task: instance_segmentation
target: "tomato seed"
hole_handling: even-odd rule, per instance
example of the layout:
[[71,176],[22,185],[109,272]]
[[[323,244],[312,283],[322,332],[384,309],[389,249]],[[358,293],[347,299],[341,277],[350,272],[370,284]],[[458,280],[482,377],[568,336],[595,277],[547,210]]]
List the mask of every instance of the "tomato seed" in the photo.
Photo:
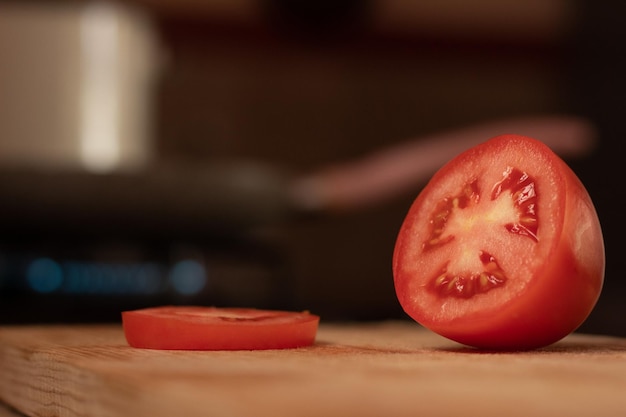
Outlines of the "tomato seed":
[[503,285],[507,280],[506,274],[499,265],[494,257],[485,251],[480,251],[478,256],[483,265],[483,271],[476,273],[468,273],[467,275],[453,274],[449,273],[446,266],[441,271],[431,282],[430,289],[436,292],[443,296],[448,296],[460,298],[469,298],[477,294],[485,293]]

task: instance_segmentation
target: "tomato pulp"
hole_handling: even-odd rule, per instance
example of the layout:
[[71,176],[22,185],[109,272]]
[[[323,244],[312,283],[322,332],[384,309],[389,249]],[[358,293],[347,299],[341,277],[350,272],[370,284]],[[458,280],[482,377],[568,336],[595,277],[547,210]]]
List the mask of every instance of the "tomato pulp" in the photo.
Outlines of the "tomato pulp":
[[466,151],[449,162],[438,171],[414,201],[400,229],[393,255],[394,284],[399,301],[406,313],[425,327],[462,344],[489,349],[531,349],[548,345],[559,340],[579,327],[591,312],[597,301],[603,284],[605,263],[603,238],[597,214],[586,189],[571,169],[543,143],[523,136],[501,135]]
[[306,312],[292,312],[272,310],[186,306],[165,306],[122,312],[122,322],[126,339],[130,346],[140,348],[171,350],[250,350],[296,348],[314,344],[320,317]]

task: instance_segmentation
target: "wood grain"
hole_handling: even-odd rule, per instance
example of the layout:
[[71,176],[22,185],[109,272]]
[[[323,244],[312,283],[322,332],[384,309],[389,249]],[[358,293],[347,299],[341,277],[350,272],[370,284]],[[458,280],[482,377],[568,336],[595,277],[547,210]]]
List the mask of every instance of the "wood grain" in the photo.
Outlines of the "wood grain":
[[353,325],[321,325],[316,345],[309,348],[279,351],[205,352],[154,351],[129,348],[125,342],[120,326],[33,326],[0,328],[0,400],[30,416],[255,416],[418,416],[476,415],[487,416],[618,415],[626,411],[626,339],[573,334],[559,343],[542,350],[510,353],[477,351],[452,343],[410,323],[391,322]]
[[0,417],[24,417],[24,415],[19,413],[5,405],[4,404],[0,404]]

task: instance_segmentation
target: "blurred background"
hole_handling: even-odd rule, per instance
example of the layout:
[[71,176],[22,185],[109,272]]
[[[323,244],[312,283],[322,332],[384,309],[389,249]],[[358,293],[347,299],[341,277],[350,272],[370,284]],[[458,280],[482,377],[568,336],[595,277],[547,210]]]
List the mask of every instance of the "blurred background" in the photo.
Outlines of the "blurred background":
[[[514,0],[442,0],[435,3],[384,0],[193,0],[63,1],[0,1],[0,321],[4,323],[118,321],[120,310],[170,303],[308,309],[328,320],[374,320],[405,317],[395,297],[390,265],[394,242],[405,213],[433,169],[459,149],[449,144],[469,127],[499,121],[567,114],[593,123],[597,134],[594,148],[562,155],[587,186],[595,203],[605,234],[607,265],[605,288],[599,303],[581,331],[626,336],[623,236],[626,232],[621,216],[626,206],[621,188],[626,87],[625,3],[618,1]],[[343,168],[404,145],[417,154],[425,169],[402,178],[402,187],[364,202],[328,192]],[[444,146],[443,156],[428,157],[432,143]],[[365,189],[372,178],[363,175]]]

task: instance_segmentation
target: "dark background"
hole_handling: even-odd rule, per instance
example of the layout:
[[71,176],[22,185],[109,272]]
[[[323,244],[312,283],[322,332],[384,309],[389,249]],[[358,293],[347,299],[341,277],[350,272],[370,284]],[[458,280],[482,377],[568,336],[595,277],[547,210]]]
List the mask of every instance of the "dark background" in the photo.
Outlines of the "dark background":
[[[589,118],[600,132],[598,146],[585,158],[568,160],[593,197],[604,230],[607,259],[605,288],[599,304],[581,330],[626,336],[624,265],[622,238],[625,232],[621,216],[624,209],[622,158],[626,88],[624,47],[626,7],[621,1],[531,2],[520,5],[482,0],[460,13],[453,0],[432,7],[399,3],[394,15],[380,11],[380,3],[369,1],[272,1],[221,3],[149,1],[130,2],[147,11],[154,20],[165,57],[155,96],[155,164],[209,165],[217,161],[257,161],[290,176],[304,175],[329,164],[352,160],[384,148],[433,133],[495,119],[531,115],[570,114]],[[74,321],[117,320],[119,309],[162,303],[252,304],[261,307],[308,309],[328,320],[368,320],[405,317],[395,298],[391,273],[391,256],[397,232],[409,205],[423,184],[416,183],[413,191],[376,205],[351,211],[288,219],[243,240],[221,233],[194,236],[182,244],[179,237],[132,235],[132,244],[141,248],[139,258],[171,262],[173,249],[196,253],[217,270],[226,271],[219,287],[221,299],[210,293],[194,297],[86,295],[54,294],[43,297],[5,284],[1,289],[3,321]],[[43,251],[61,257],[76,257],[98,246],[99,235],[96,231],[79,240],[56,233],[36,238]],[[16,243],[13,234],[5,239],[5,259],[29,246],[28,238]],[[168,224],[166,216],[154,223]]]
[[624,121],[626,106],[626,80],[622,75],[626,69],[625,28],[618,23],[626,14],[626,4],[616,1],[597,2],[587,1],[581,3],[580,22],[570,44],[572,59],[568,67],[568,77],[570,77],[571,109],[575,112],[591,119],[599,129],[601,142],[596,152],[590,157],[571,164],[585,183],[595,203],[603,228],[605,239],[607,262],[605,285],[599,305],[582,329],[625,335],[626,331],[626,321],[624,313],[624,301],[626,297],[626,286],[623,275],[626,260],[622,254],[624,225],[619,219],[626,206],[620,183],[625,176],[623,169],[624,139],[626,132]]

